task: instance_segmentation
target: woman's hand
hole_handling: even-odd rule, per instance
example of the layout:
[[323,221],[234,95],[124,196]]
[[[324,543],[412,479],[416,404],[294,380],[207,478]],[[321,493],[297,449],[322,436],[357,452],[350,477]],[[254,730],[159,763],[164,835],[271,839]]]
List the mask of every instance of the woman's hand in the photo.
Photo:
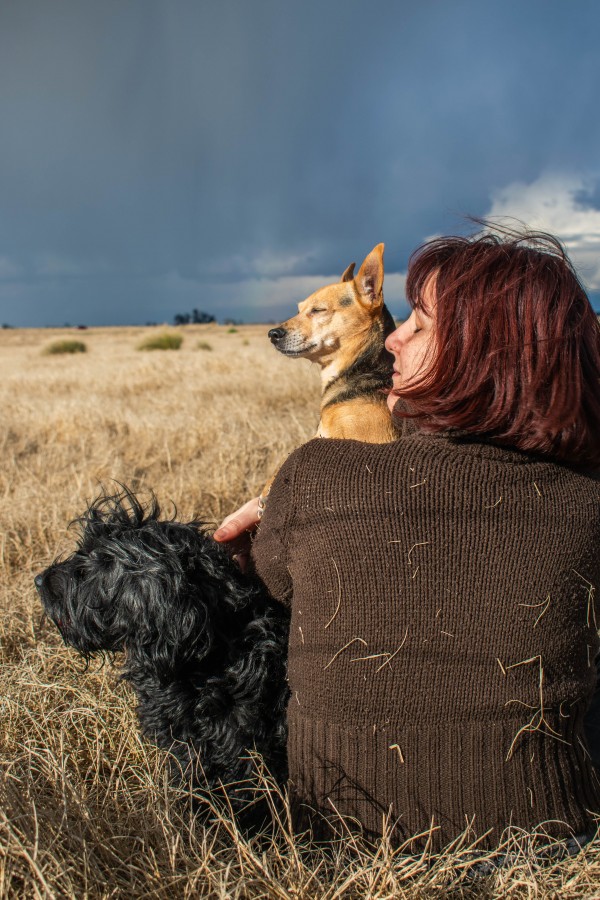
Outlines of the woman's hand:
[[246,569],[251,545],[251,535],[256,529],[260,520],[259,511],[259,498],[256,497],[246,503],[233,513],[226,517],[212,536],[217,542],[226,544],[228,550],[238,563],[243,572]]

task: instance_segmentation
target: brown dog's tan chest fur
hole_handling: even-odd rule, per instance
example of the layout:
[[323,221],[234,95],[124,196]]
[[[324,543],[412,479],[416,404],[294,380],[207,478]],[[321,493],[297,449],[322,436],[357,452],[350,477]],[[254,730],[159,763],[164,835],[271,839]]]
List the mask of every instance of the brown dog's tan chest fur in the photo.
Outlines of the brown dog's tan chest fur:
[[317,436],[327,438],[353,439],[370,443],[386,443],[395,439],[397,434],[392,424],[385,397],[383,395],[381,401],[377,404],[372,400],[359,398],[330,406],[322,410]]

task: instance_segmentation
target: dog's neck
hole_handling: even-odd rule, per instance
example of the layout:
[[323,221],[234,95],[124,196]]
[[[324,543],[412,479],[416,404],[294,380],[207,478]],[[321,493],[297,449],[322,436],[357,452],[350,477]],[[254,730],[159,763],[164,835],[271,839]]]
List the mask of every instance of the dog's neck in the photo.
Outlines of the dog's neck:
[[[366,328],[354,335],[351,342],[347,337],[345,340],[345,358],[346,362],[342,362],[337,347],[332,349],[329,353],[325,353],[316,361],[320,368],[320,375],[322,398],[325,394],[327,389],[345,370],[348,366],[347,361],[348,358],[355,360],[359,358],[365,342],[365,335],[369,333],[370,328]],[[350,353],[350,345],[353,349]]]
[[321,367],[320,377],[321,383],[321,394],[324,398],[328,386],[334,382],[338,378],[341,373],[341,369],[338,362],[335,357],[330,360],[320,363]]
[[[345,348],[345,362],[341,362],[337,348],[315,360],[320,366],[322,405],[327,402],[326,397],[329,387],[343,375],[351,371],[356,375],[370,375],[372,379],[381,379],[384,384],[391,380],[392,366],[392,356],[385,348],[385,339],[395,328],[395,322],[385,306],[382,318],[376,327],[377,338],[370,343],[366,337],[373,334],[372,325],[354,333],[351,342],[346,337]],[[348,359],[354,360],[348,365]]]
[[[378,339],[365,346],[362,334],[355,337],[356,351],[348,365],[348,355],[345,364],[340,365],[339,359],[324,360],[321,369],[321,412],[332,403],[337,403],[360,395],[364,398],[371,396],[381,400],[382,392],[391,387],[392,357],[385,348],[385,339],[389,330],[389,323],[385,320],[382,324]],[[389,316],[392,327],[393,321]]]

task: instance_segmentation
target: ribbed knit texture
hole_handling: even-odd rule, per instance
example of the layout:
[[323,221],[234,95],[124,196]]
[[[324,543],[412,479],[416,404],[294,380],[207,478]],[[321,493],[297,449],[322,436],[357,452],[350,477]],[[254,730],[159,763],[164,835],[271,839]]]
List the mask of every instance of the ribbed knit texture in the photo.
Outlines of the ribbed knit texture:
[[589,811],[600,811],[600,786],[586,754],[581,721],[595,687],[598,641],[594,603],[600,581],[600,484],[594,477],[492,445],[415,434],[386,445],[316,439],[295,452],[279,471],[253,549],[254,566],[274,597],[292,606],[289,658],[290,703],[288,708],[290,782],[299,825],[304,824],[303,803],[325,816],[336,813],[358,819],[368,836],[380,834],[386,813],[396,825],[396,841],[435,827],[434,845],[441,846],[461,833],[468,824],[493,847],[509,824],[529,830],[543,823],[553,836],[583,833],[594,825]]

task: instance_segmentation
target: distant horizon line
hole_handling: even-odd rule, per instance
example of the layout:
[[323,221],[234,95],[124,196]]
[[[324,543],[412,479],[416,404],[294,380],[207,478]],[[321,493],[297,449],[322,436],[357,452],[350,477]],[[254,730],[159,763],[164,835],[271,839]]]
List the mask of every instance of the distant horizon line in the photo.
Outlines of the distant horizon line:
[[[5,321],[0,323],[0,330],[68,329],[73,330],[87,330],[97,328],[123,328],[127,327],[144,328],[164,327],[175,328],[187,328],[191,326],[210,327],[236,327],[279,324],[285,317],[251,321],[230,315],[226,315],[220,319],[215,315],[215,321],[209,322],[175,322],[173,317],[169,320],[143,321],[99,323],[76,322],[50,323],[22,325]],[[594,312],[600,319],[600,292],[593,292],[589,299]],[[408,317],[409,313],[405,315],[390,309],[393,318],[398,321],[403,321]]]
[[73,324],[69,323],[59,324],[27,325],[15,325],[4,323],[0,325],[0,331],[67,329],[77,331],[82,331],[103,328],[148,328],[152,327],[185,328],[199,327],[204,328],[225,328],[229,327],[266,326],[278,324],[282,321],[281,318],[261,321],[217,321],[209,323],[175,323],[167,321],[99,324]]

